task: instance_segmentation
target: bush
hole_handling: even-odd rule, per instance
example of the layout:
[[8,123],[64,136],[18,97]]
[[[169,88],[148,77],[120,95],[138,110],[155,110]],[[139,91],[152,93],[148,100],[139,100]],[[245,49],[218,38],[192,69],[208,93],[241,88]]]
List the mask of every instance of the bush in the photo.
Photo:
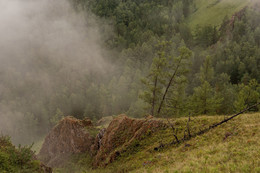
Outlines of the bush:
[[31,146],[23,146],[19,145],[18,148],[12,145],[12,144],[9,137],[5,136],[1,136],[0,139],[0,172],[40,172],[40,162],[39,162],[34,159],[33,158],[34,152],[31,151],[32,144]]

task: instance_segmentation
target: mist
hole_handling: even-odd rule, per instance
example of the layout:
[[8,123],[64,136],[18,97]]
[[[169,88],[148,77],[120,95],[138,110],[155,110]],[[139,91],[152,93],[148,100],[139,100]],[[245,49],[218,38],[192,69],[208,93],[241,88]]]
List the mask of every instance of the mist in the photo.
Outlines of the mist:
[[[106,52],[102,45],[102,40],[97,20],[93,15],[75,11],[71,4],[65,0],[10,0],[0,0],[0,86],[0,132],[5,135],[10,135],[14,143],[29,143],[37,139],[38,135],[47,133],[51,126],[49,120],[52,115],[47,115],[51,112],[55,112],[61,101],[66,101],[65,97],[80,90],[84,91],[84,86],[78,83],[91,74],[93,78],[99,78],[105,75],[112,67],[106,60]],[[74,99],[74,105],[79,105],[86,100],[78,97]],[[65,95],[63,100],[61,95],[57,101],[56,96],[58,92]],[[72,112],[69,102],[66,113]],[[50,104],[57,102],[57,105]],[[91,83],[85,83],[86,86]]]

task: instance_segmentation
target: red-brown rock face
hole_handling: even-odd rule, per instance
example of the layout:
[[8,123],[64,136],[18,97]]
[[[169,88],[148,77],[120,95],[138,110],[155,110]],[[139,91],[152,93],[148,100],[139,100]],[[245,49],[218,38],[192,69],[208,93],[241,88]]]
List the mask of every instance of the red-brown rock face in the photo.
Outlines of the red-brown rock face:
[[[49,166],[56,166],[60,164],[65,160],[62,159],[66,159],[66,155],[68,158],[70,154],[79,153],[85,152],[90,150],[91,145],[94,143],[94,138],[90,136],[90,135],[86,129],[86,125],[82,121],[69,116],[61,120],[58,125],[55,126],[48,135],[45,139],[45,140],[41,149],[37,157]],[[92,123],[87,123],[90,124]]]
[[[93,166],[95,167],[100,166],[104,166],[109,163],[113,162],[120,153],[121,152],[119,148],[122,146],[126,146],[130,145],[132,141],[137,139],[137,140],[149,130],[155,130],[165,125],[161,122],[157,120],[148,119],[144,120],[133,119],[129,118],[125,115],[120,115],[111,122],[108,127],[104,132],[103,130],[103,134],[98,134],[96,138],[95,143],[92,147],[92,154],[97,155],[94,157]],[[114,150],[117,149],[117,151]]]
[[125,152],[128,148],[134,141],[138,140],[142,140],[142,137],[146,135],[148,130],[153,131],[157,130],[162,127],[165,127],[165,125],[162,121],[154,120],[151,116],[146,119],[134,119],[130,118],[125,115],[120,115],[113,119],[106,129],[105,128],[99,131],[95,138],[90,135],[86,127],[91,128],[95,128],[89,119],[81,120],[76,119],[72,117],[67,117],[61,120],[59,124],[54,127],[45,139],[44,143],[41,150],[37,157],[47,165],[47,166],[56,167],[62,166],[66,161],[66,160],[70,158],[71,154],[89,152],[93,158],[93,166],[96,167],[100,166],[104,166],[114,161],[121,153]]

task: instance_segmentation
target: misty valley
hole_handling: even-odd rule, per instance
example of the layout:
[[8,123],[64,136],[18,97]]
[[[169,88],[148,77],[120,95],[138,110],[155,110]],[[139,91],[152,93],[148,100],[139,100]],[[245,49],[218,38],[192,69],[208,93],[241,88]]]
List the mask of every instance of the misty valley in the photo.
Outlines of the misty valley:
[[0,173],[30,173],[34,172],[53,173],[121,173],[130,172],[139,173],[162,172],[166,173],[177,172],[260,172],[260,24],[260,2],[256,0],[134,0],[11,0],[0,0],[0,161]]

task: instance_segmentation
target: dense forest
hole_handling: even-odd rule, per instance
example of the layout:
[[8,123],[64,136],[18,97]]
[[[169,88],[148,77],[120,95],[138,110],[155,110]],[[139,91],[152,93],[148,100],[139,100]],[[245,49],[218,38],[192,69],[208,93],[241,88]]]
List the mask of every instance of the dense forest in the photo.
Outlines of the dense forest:
[[[88,117],[95,121],[104,116],[117,115],[123,113],[133,117],[143,117],[150,114],[156,117],[170,117],[193,116],[205,114],[210,115],[232,114],[260,101],[260,3],[244,8],[231,16],[226,16],[221,23],[214,25],[198,25],[194,27],[187,22],[190,16],[198,10],[195,0],[69,0],[77,14],[82,16],[80,25],[82,30],[88,26],[98,26],[98,34],[102,41],[98,43],[103,50],[98,56],[104,57],[106,63],[97,61],[100,66],[97,70],[95,65],[93,70],[90,65],[73,66],[73,58],[65,61],[58,59],[53,60],[48,56],[41,54],[42,49],[37,49],[37,53],[32,53],[32,58],[25,60],[19,60],[20,66],[11,66],[9,61],[2,64],[0,70],[0,102],[1,114],[8,115],[5,122],[11,119],[13,123],[1,124],[6,129],[1,129],[2,132],[13,136],[16,143],[31,143],[38,136],[45,135],[63,116],[72,115],[80,119]],[[88,49],[93,52],[97,50],[88,42]],[[67,51],[69,57],[77,56],[75,52]],[[71,45],[68,45],[68,49],[72,46],[76,40],[72,39]],[[6,65],[10,65],[8,69],[2,67]],[[259,107],[250,111],[259,111]],[[30,70],[22,70],[28,66]],[[94,42],[91,38],[85,38]],[[80,47],[75,50],[81,51]],[[94,52],[91,56],[96,57]]]

